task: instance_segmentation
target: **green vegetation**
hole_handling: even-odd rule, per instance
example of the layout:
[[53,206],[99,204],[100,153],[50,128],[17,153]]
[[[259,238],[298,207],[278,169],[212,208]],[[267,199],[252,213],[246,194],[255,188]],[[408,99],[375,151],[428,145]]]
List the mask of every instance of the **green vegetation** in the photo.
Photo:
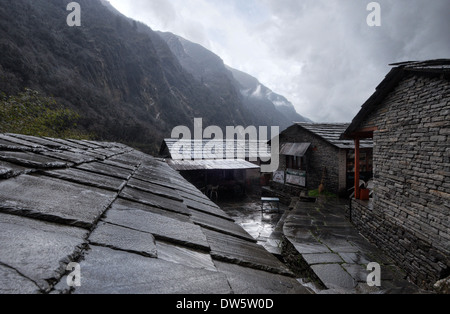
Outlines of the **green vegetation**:
[[15,96],[7,96],[1,92],[0,97],[0,133],[16,133],[29,135],[81,139],[89,139],[92,137],[77,129],[77,122],[80,118],[79,114],[72,110],[65,108],[60,105],[51,97],[42,96],[39,92],[29,89],[24,91]]
[[314,190],[310,190],[308,193],[308,196],[311,197],[325,196],[326,197],[339,197],[336,194],[326,191],[320,194],[318,189]]

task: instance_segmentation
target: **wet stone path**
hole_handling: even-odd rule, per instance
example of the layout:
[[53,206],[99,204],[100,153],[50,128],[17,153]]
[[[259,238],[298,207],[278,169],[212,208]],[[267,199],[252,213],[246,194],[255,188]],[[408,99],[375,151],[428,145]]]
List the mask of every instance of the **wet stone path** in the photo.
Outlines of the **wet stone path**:
[[[377,248],[366,240],[345,217],[344,207],[347,202],[334,199],[319,199],[316,203],[304,202],[292,203],[293,209],[281,204],[279,212],[276,206],[264,205],[264,211],[261,211],[261,203],[258,199],[249,197],[243,200],[227,201],[222,201],[217,204],[238,224],[242,227],[261,245],[268,251],[276,256],[282,256],[282,248],[287,243],[298,256],[317,282],[307,282],[311,279],[298,278],[301,283],[316,293],[356,294],[361,293],[424,293],[419,288],[406,280],[406,274],[394,265],[395,264]],[[373,262],[378,263],[381,268],[381,287],[370,287],[367,283],[367,278],[370,273],[367,269],[367,265]]]
[[[393,261],[386,256],[376,247],[363,237],[345,217],[344,206],[348,202],[336,199],[319,199],[314,203],[298,201],[294,208],[286,217],[283,228],[283,232],[288,241],[292,244],[312,271],[326,288],[318,293],[390,293],[397,294],[424,293],[418,287],[406,280],[406,274],[394,265]],[[373,270],[367,270],[368,263],[378,263],[380,267],[380,280],[381,286],[369,286],[368,277]]]

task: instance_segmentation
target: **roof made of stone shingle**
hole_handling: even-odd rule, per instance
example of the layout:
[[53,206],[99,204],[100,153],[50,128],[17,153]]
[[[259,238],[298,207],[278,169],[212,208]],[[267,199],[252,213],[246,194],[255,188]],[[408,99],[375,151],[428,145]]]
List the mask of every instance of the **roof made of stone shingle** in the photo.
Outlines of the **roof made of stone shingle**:
[[[257,244],[246,231],[239,226],[223,211],[161,160],[142,153],[121,144],[36,137],[14,134],[0,134],[0,293],[147,293],[151,294],[172,293],[302,293],[307,292],[291,275],[290,271],[272,255]],[[67,285],[67,265],[72,262],[80,264],[81,286],[72,288]]]
[[346,130],[341,138],[349,138],[354,137],[354,133],[358,131],[360,125],[375,109],[395,88],[402,79],[411,74],[416,75],[430,75],[439,77],[448,80],[450,79],[450,59],[435,59],[437,60],[417,61],[411,61],[391,64],[393,67],[382,82],[377,86],[375,92],[362,106],[360,110]]
[[[331,144],[340,149],[354,149],[355,145],[353,140],[348,140],[340,138],[350,124],[342,123],[296,123],[296,125],[304,129],[321,138]],[[373,140],[364,140],[366,141],[361,141],[360,146],[362,148],[373,148]]]

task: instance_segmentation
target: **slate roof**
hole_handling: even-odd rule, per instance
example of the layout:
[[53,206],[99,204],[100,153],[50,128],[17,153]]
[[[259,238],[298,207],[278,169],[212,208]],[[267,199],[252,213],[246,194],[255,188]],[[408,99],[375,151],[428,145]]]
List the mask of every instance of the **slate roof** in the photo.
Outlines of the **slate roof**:
[[[336,147],[340,149],[353,149],[355,148],[353,140],[341,139],[341,135],[346,131],[350,124],[346,123],[296,123],[296,125],[310,132],[326,141]],[[360,148],[373,148],[373,140],[364,140],[360,142]]]
[[[187,158],[182,158],[183,152],[181,151],[177,152],[176,149],[177,148],[176,143],[183,143],[190,144],[191,151],[187,153],[191,160],[205,160],[216,159],[215,154],[208,147],[212,148],[212,146],[218,145],[222,146],[222,152],[225,159],[228,155],[235,156],[235,159],[252,159],[263,158],[270,159],[271,157],[270,147],[267,145],[267,141],[234,141],[233,145],[228,146],[226,140],[187,140],[165,139],[160,150],[160,156],[173,159],[174,160],[181,160]],[[238,152],[242,151],[244,154],[243,158],[238,158]]]
[[342,138],[349,138],[353,137],[354,133],[358,131],[360,124],[369,116],[391,91],[393,91],[398,84],[405,76],[410,74],[419,75],[425,75],[438,76],[444,79],[450,79],[450,59],[435,59],[437,60],[417,61],[411,61],[391,64],[393,67],[382,82],[377,87],[375,92],[362,106],[361,110],[355,117],[342,136]]
[[[177,293],[302,293],[307,292],[292,276],[289,270],[277,259],[265,250],[223,211],[161,160],[144,154],[122,144],[34,137],[14,134],[0,134],[0,293],[137,293],[154,294]],[[81,274],[81,287],[71,288],[67,284],[67,263],[79,262]]]

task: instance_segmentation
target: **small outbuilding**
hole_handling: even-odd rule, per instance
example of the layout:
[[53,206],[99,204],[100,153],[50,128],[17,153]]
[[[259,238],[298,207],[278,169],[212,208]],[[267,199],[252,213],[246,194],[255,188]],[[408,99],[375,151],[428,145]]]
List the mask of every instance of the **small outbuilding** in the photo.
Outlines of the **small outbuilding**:
[[[273,176],[273,187],[278,190],[282,190],[291,194],[297,194],[302,190],[316,190],[322,183],[327,191],[344,196],[353,185],[354,179],[354,144],[353,140],[340,139],[341,134],[346,130],[349,124],[329,123],[297,123],[280,133],[280,164],[279,169]],[[358,161],[360,173],[368,181],[372,176],[372,140],[362,141],[362,151]]]
[[218,198],[218,194],[241,195],[247,193],[255,188],[259,188],[262,175],[260,171],[261,159],[269,159],[270,155],[267,144],[262,142],[238,141],[231,142],[223,141],[165,139],[160,150],[160,157],[165,158],[167,163],[175,170],[176,170],[186,179],[209,196]]

